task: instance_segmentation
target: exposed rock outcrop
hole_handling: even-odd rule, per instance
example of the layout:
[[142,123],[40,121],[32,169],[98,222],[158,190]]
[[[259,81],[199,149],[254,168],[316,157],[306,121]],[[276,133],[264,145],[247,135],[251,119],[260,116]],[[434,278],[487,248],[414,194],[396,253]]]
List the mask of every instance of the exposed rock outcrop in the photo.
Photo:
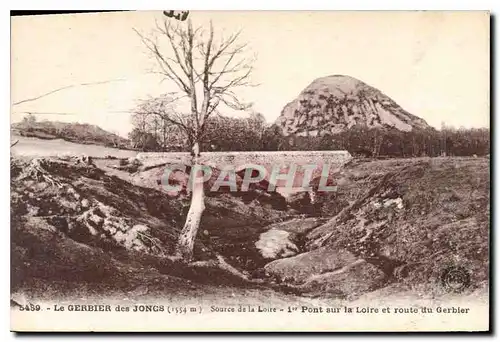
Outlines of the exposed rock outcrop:
[[276,123],[283,128],[284,135],[315,136],[336,133],[350,128],[356,125],[364,125],[370,127],[391,127],[403,131],[410,131],[414,128],[425,128],[429,125],[422,119],[407,112],[390,98],[377,89],[366,84],[361,81],[349,76],[339,75],[334,75],[316,79],[300,93],[296,99],[286,105]]
[[356,257],[347,250],[328,247],[322,247],[315,250],[297,255],[289,258],[275,260],[265,266],[266,273],[272,277],[276,277],[282,281],[295,284],[304,291],[306,291],[313,295],[316,292],[325,293],[332,293],[341,297],[353,297],[360,294],[375,289],[384,283],[386,277],[382,271],[373,265],[368,263],[364,260]]

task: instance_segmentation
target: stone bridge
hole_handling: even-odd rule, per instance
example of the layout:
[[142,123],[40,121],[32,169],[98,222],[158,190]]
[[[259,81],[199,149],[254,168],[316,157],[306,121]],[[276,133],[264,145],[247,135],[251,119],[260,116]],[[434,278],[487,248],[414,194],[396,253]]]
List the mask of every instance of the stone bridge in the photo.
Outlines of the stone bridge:
[[[259,169],[261,174],[265,173],[264,179],[282,189],[288,183],[288,192],[294,192],[299,191],[303,186],[304,175],[309,180],[324,176],[328,176],[337,171],[352,158],[348,151],[266,151],[264,152],[247,151],[243,152],[201,152],[200,163],[220,170],[225,169],[231,169],[237,172],[248,169]],[[136,156],[145,166],[161,164],[179,164],[190,165],[191,157],[188,152],[170,152],[166,153],[150,152],[140,153]],[[293,185],[290,190],[290,178],[285,177],[293,172]],[[330,178],[326,183],[333,184]]]

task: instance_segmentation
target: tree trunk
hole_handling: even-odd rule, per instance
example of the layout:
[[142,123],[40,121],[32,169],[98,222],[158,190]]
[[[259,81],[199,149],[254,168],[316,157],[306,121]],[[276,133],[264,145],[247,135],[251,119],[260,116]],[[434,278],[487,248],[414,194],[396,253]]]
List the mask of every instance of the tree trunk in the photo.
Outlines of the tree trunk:
[[[193,254],[194,244],[200,224],[202,215],[205,208],[205,199],[203,179],[203,175],[194,174],[192,184],[192,190],[190,207],[188,212],[184,226],[180,234],[176,250],[176,255],[187,262],[191,261]],[[199,144],[195,143],[193,147],[193,165],[191,169],[198,173],[194,165],[198,165],[199,157]]]

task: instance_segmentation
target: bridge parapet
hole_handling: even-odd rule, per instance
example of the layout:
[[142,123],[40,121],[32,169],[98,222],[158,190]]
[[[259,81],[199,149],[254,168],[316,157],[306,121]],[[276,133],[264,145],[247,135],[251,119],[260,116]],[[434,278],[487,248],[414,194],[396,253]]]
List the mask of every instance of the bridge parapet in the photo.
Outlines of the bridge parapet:
[[[329,175],[334,174],[352,158],[348,151],[267,151],[263,152],[247,151],[243,152],[205,152],[200,155],[200,164],[221,170],[232,170],[236,172],[245,170],[245,176],[254,179],[252,175],[254,170],[247,174],[248,169],[258,170],[261,179],[275,186],[284,194],[300,191],[304,191],[311,180],[321,178],[320,185],[327,186]],[[188,152],[158,153],[151,153],[139,153],[137,157],[145,167],[150,166],[166,164],[166,169],[169,165],[190,165],[191,157]]]
[[[352,157],[348,151],[249,151],[242,152],[202,152],[200,159],[200,163],[218,168],[222,168],[231,165],[239,169],[248,164],[255,164],[264,166],[267,168],[274,165],[288,166],[292,164],[301,165],[311,164],[320,165],[328,164],[333,168],[340,167],[349,161]],[[145,152],[137,154],[137,158],[146,165],[173,162],[189,164],[192,156],[187,152]]]

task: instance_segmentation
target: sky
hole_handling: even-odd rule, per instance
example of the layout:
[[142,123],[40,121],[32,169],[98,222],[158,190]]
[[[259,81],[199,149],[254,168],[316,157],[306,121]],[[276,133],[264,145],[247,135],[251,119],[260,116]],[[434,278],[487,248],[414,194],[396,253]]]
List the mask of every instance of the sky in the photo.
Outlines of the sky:
[[[259,86],[241,89],[237,93],[242,100],[253,103],[253,110],[262,113],[268,122],[274,122],[285,105],[294,99],[316,78],[339,74],[352,76],[382,91],[409,112],[422,118],[438,129],[442,122],[455,127],[489,127],[490,80],[489,17],[488,12],[441,12],[419,11],[398,12],[268,11],[191,11],[189,17],[195,25],[207,26],[211,19],[218,35],[226,36],[241,29],[240,41],[248,43],[250,54],[256,57],[251,81]],[[42,119],[95,124],[125,137],[132,128],[130,113],[140,100],[174,90],[173,86],[149,72],[155,65],[134,29],[149,37],[156,21],[166,20],[161,11],[100,13],[11,17],[11,104],[32,98],[63,87],[74,86],[37,100],[11,106],[11,122],[20,121],[26,112],[63,113],[67,115],[43,114],[36,118]],[[249,113],[222,112],[231,115],[245,115]]]

